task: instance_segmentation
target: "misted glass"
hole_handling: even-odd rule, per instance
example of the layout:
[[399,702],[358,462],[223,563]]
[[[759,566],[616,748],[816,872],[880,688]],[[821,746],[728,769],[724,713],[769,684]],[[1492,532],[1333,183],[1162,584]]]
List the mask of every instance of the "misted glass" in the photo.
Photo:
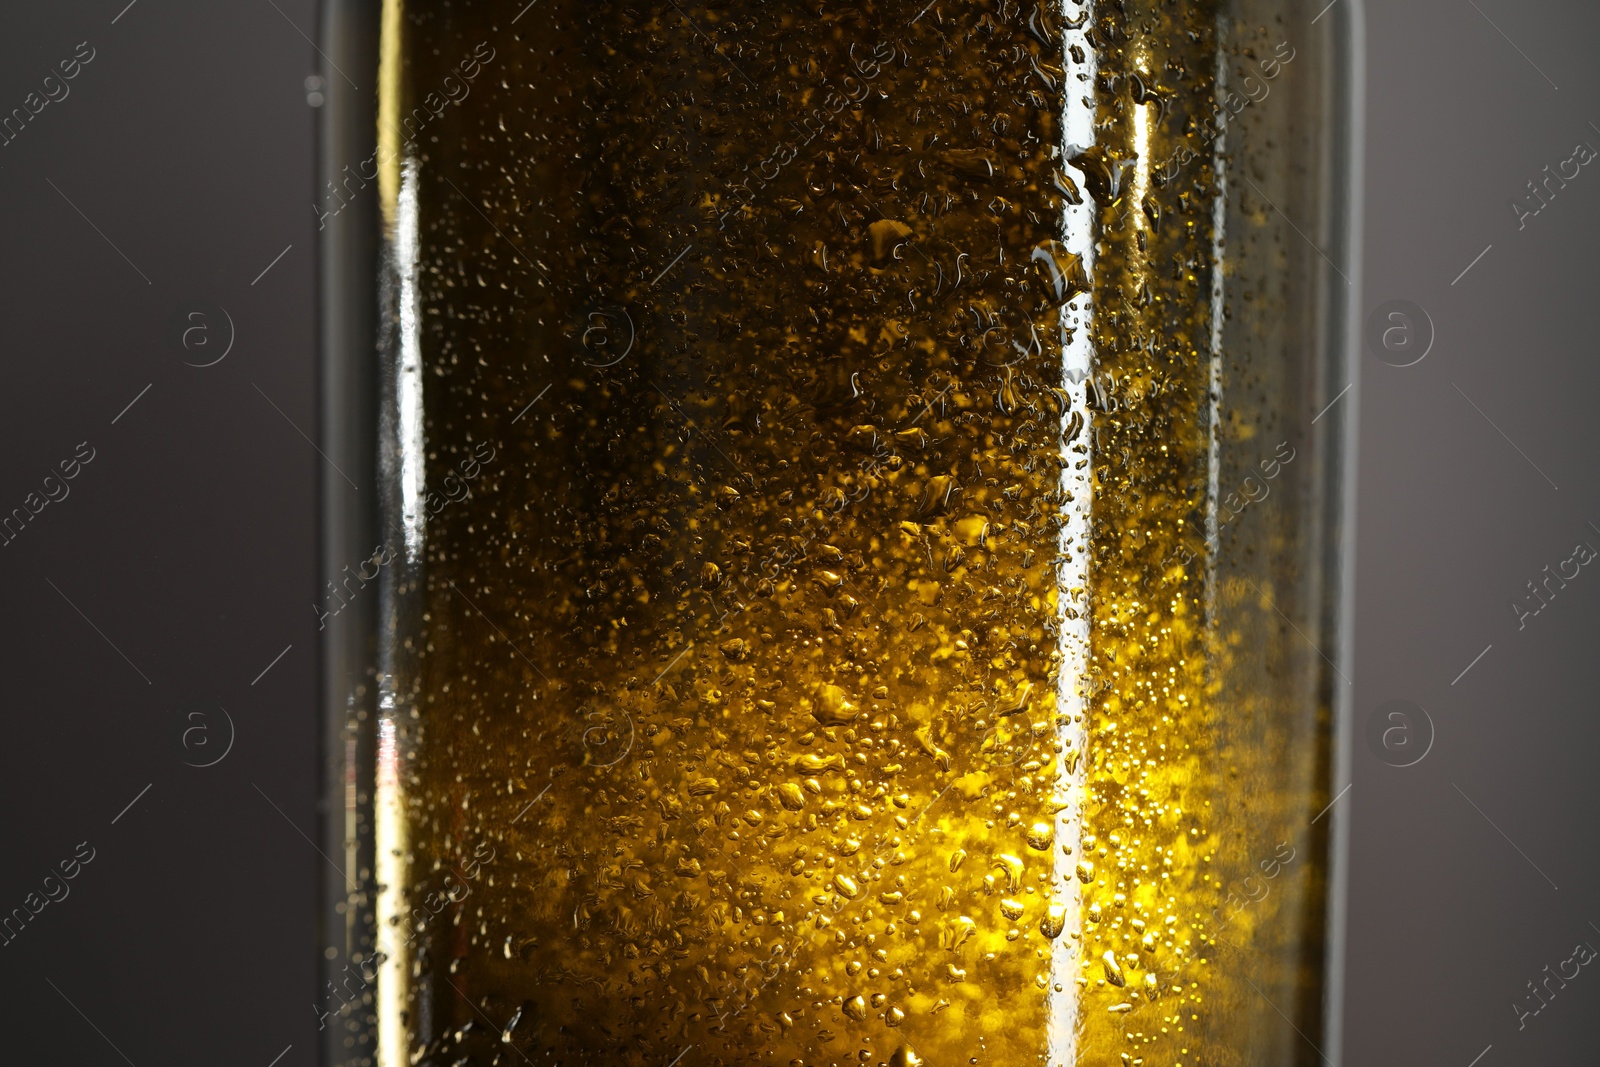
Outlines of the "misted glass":
[[380,463],[386,536],[372,784],[358,825],[376,841],[369,894],[350,896],[351,915],[372,923],[359,1057],[382,1064],[1269,1065],[1334,1061],[1338,791],[1347,649],[1343,635],[1351,365],[1354,6],[1233,0],[745,2],[390,0],[384,13],[378,178],[385,232]]

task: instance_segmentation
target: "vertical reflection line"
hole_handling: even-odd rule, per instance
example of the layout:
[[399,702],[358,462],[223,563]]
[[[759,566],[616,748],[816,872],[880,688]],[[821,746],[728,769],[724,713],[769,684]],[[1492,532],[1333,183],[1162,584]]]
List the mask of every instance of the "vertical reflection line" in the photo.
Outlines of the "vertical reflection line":
[[[1086,766],[1090,617],[1089,594],[1093,417],[1089,396],[1094,361],[1091,336],[1092,292],[1075,296],[1062,310],[1064,388],[1068,399],[1062,413],[1064,437],[1076,424],[1078,432],[1064,439],[1061,490],[1065,501],[1058,553],[1057,594],[1058,649],[1057,722],[1063,757],[1058,760],[1057,789],[1066,806],[1059,812],[1053,878],[1064,912],[1064,929],[1052,943],[1047,1016],[1048,1062],[1053,1067],[1075,1067],[1080,1010],[1077,976],[1081,954],[1082,896],[1073,868],[1081,846]],[[1062,69],[1066,71],[1061,129],[1063,154],[1094,144],[1096,53],[1086,36],[1093,19],[1092,4],[1084,0],[1081,28],[1067,31],[1062,42]],[[1069,252],[1081,257],[1086,276],[1094,278],[1094,233],[1097,208],[1092,198],[1079,205],[1063,204],[1063,243]],[[1088,187],[1083,174],[1069,166],[1065,169],[1082,190]],[[1087,58],[1081,65],[1071,62],[1073,45]]]
[[424,473],[422,414],[422,376],[420,366],[420,329],[418,271],[419,242],[417,161],[409,158],[405,163],[399,192],[396,234],[396,267],[399,277],[399,332],[400,364],[396,378],[402,507],[402,517],[408,562],[414,566],[419,562],[425,517],[421,504]]
[[[405,833],[396,723],[396,649],[392,624],[398,587],[392,567],[381,588],[388,632],[378,641],[378,739],[373,798],[374,880],[375,897],[373,901],[376,1040],[377,1067],[409,1067],[404,1011],[409,995],[409,962],[403,941],[404,861],[409,845]],[[386,237],[392,238],[397,261],[389,266],[400,275],[400,312],[410,316],[410,329],[401,334],[416,343],[417,196],[414,165],[408,183],[405,226],[399,219],[401,172],[400,136],[402,0],[383,0],[381,9],[378,106],[379,192]],[[413,451],[403,416],[395,432],[410,454],[420,460],[420,442]],[[415,511],[417,494],[406,477],[400,489],[405,508]],[[407,556],[414,561],[418,554],[407,528]],[[412,418],[421,417],[418,402]]]
[[403,138],[400,122],[401,37],[403,12],[401,0],[382,0],[380,20],[380,57],[378,81],[377,161],[380,205],[386,229],[395,225],[395,209],[400,181],[401,146]]
[[[360,752],[356,736],[347,733],[343,756],[345,871],[358,872],[361,868],[360,845],[360,797],[358,787]],[[357,948],[357,925],[352,921],[346,923],[344,951],[348,959]],[[353,917],[359,914],[360,903],[355,892],[346,892],[347,915]]]
[[[1151,168],[1150,159],[1151,117],[1149,108],[1144,104],[1135,104],[1132,111],[1135,163],[1135,169],[1127,214],[1132,220],[1136,230],[1148,230],[1148,222],[1142,209],[1148,194]],[[1149,61],[1147,51],[1142,43],[1135,54],[1134,65],[1145,77],[1149,78]]]
[[404,1016],[409,975],[406,943],[401,939],[407,928],[402,916],[404,901],[404,857],[409,846],[402,814],[401,780],[392,694],[384,696],[380,713],[375,805],[375,878],[378,889],[376,905],[378,1054],[378,1067],[408,1067],[407,1040]]
[[[408,924],[405,917],[405,856],[409,848],[404,812],[396,720],[397,706],[405,700],[395,691],[397,667],[392,654],[380,666],[379,738],[374,805],[377,951],[379,961],[377,991],[378,1067],[409,1067],[409,1042],[405,1011],[409,993],[408,947],[403,938]],[[424,515],[421,503],[424,468],[422,429],[422,379],[420,366],[418,164],[414,158],[404,162],[397,204],[394,246],[399,295],[399,364],[395,378],[401,507],[406,550],[406,572],[414,575],[420,563]]]
[[1207,632],[1215,627],[1217,610],[1217,559],[1220,548],[1220,429],[1223,383],[1222,374],[1225,280],[1223,268],[1225,249],[1227,202],[1226,137],[1227,109],[1220,103],[1225,90],[1226,60],[1221,43],[1222,34],[1219,26],[1215,77],[1216,119],[1220,128],[1213,142],[1213,164],[1215,191],[1212,207],[1210,322],[1207,411],[1207,492],[1205,518],[1205,587]]

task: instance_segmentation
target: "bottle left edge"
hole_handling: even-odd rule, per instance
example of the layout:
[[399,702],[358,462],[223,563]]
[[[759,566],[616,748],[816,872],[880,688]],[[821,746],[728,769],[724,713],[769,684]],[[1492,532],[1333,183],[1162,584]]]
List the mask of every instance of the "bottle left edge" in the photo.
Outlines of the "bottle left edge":
[[309,206],[318,224],[319,445],[326,458],[320,485],[319,600],[311,606],[319,619],[321,647],[320,838],[329,863],[322,865],[316,942],[318,982],[309,1005],[318,1019],[319,1061],[325,1067],[350,1067],[373,1062],[372,1027],[374,926],[371,875],[374,865],[372,824],[362,809],[371,802],[375,764],[376,644],[380,597],[374,573],[387,559],[378,514],[377,476],[379,195],[375,178],[380,0],[322,0],[318,24],[321,102],[318,106],[316,173]]

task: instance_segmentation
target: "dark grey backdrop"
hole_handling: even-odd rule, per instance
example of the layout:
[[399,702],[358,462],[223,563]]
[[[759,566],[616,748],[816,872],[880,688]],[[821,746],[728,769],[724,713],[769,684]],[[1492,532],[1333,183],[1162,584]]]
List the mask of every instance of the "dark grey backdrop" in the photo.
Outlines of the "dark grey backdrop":
[[[0,954],[6,1059],[87,1064],[314,1064],[316,963],[317,801],[316,509],[319,477],[336,477],[317,455],[314,174],[316,114],[305,78],[321,73],[314,0],[101,0],[9,7],[0,16],[0,114],[20,105],[85,40],[95,56],[0,154],[0,323],[0,514],[25,503],[84,441],[95,456],[0,554],[6,601],[0,645],[6,731],[0,754],[0,914],[20,905],[84,842],[94,857]],[[1600,549],[1600,443],[1593,420],[1600,168],[1585,165],[1522,224],[1509,204],[1585,142],[1600,149],[1600,8],[1573,0],[1389,0],[1369,7],[1364,315],[1391,299],[1421,306],[1436,336],[1425,359],[1404,369],[1363,355],[1354,784],[1341,800],[1353,815],[1345,1061],[1351,1064],[1593,1063],[1600,1030],[1600,978],[1573,955],[1580,941],[1600,948],[1595,699],[1600,574],[1585,565],[1535,616],[1528,584],[1562,568],[1582,540]],[[1368,716],[1397,698],[1427,709],[1434,742],[1420,763],[1396,768],[1365,741]]]
[[[8,114],[84,41],[94,56],[0,153],[0,277],[0,513],[18,506],[84,441],[95,456],[0,554],[5,603],[0,641],[4,739],[0,749],[0,912],[9,913],[84,841],[94,857],[13,941],[0,948],[0,1063],[238,1065],[292,1067],[314,1064],[317,854],[300,833],[316,834],[316,522],[318,455],[305,435],[316,437],[313,177],[315,113],[303,82],[317,70],[315,0],[104,0],[6,5],[0,16],[0,113]],[[185,351],[183,314],[204,314]]]
[[[1573,958],[1580,941],[1600,949],[1599,775],[1595,774],[1600,568],[1567,562],[1581,541],[1600,549],[1600,434],[1592,412],[1600,378],[1595,342],[1600,278],[1600,159],[1584,167],[1519,229],[1513,198],[1537,205],[1526,184],[1558,171],[1580,141],[1600,150],[1600,6],[1575,0],[1388,0],[1369,4],[1364,314],[1387,300],[1406,299],[1425,308],[1436,330],[1434,346],[1420,364],[1398,369],[1365,355],[1362,376],[1355,690],[1358,719],[1354,769],[1346,1039],[1349,1064],[1517,1065],[1600,1061],[1600,969]],[[1363,738],[1367,715],[1392,698],[1421,704],[1434,724],[1434,747],[1419,764],[1399,769],[1377,760]],[[1520,620],[1513,603],[1539,607],[1526,583],[1546,579],[1545,566],[1577,575],[1537,614]],[[1551,977],[1543,1009],[1527,987]]]

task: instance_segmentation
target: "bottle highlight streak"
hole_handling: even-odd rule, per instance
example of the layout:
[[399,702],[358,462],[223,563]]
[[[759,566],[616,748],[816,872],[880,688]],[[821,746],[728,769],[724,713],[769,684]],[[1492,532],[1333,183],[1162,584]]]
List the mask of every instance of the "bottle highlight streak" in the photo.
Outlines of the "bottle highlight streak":
[[[1216,2],[951,0],[487,3],[388,2],[384,35],[385,211],[390,228],[386,516],[406,537],[388,584],[377,809],[380,1064],[911,1065],[1229,1064],[1246,1062],[1235,1031],[1267,1010],[1246,1004],[1249,962],[1218,970],[1219,820],[1236,757],[1221,744],[1217,554],[1225,163],[1206,134],[1223,55]],[[484,70],[457,104],[450,83],[473,55]],[[1175,176],[1163,165],[1186,145],[1201,157]]]
[[[1062,311],[1062,391],[1066,398],[1061,417],[1061,431],[1067,452],[1062,471],[1063,524],[1059,535],[1057,584],[1058,652],[1056,739],[1064,752],[1079,753],[1081,758],[1056,761],[1057,790],[1066,805],[1060,813],[1060,846],[1053,855],[1053,881],[1060,895],[1062,933],[1053,944],[1049,977],[1046,1057],[1049,1064],[1076,1065],[1080,1015],[1079,978],[1084,901],[1075,868],[1082,845],[1090,697],[1085,684],[1089,676],[1090,621],[1088,605],[1092,496],[1089,444],[1095,431],[1089,376],[1094,367],[1092,341],[1088,325],[1093,313],[1092,292],[1074,294]],[[1063,156],[1096,143],[1097,52],[1089,38],[1088,17],[1063,33],[1068,62],[1064,68],[1060,149]],[[1087,280],[1095,270],[1096,204],[1080,194],[1060,198],[1062,241],[1068,256],[1076,256]],[[1066,171],[1060,191],[1082,189],[1082,172]],[[1075,81],[1080,92],[1069,91]]]

